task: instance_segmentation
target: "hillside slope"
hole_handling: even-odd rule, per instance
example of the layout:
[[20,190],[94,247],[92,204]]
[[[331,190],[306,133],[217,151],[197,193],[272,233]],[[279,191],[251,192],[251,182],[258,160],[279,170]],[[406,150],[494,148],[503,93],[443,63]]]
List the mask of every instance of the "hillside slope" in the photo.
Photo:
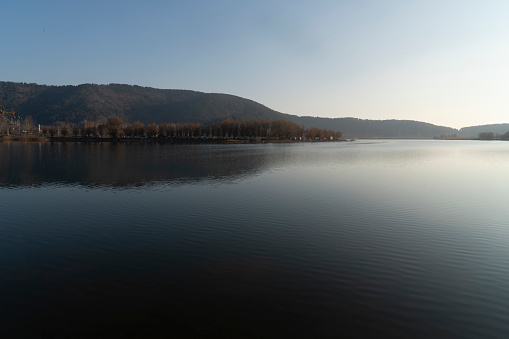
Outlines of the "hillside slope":
[[118,84],[102,85],[87,84],[75,86],[51,86],[6,82],[0,82],[0,103],[14,107],[21,116],[31,115],[39,124],[50,124],[57,121],[78,123],[84,120],[99,120],[114,116],[120,116],[123,120],[131,122],[138,120],[145,123],[180,122],[197,122],[208,123],[229,118],[236,119],[266,119],[270,120],[285,119],[287,115],[277,112],[251,100],[231,95],[205,93],[187,90],[170,90]]
[[457,134],[458,130],[449,127],[439,126],[427,123],[409,120],[366,120],[354,118],[329,118],[307,117],[290,117],[290,119],[304,125],[313,125],[319,128],[325,128],[334,130],[338,129],[342,131],[344,137],[355,137],[359,138],[368,137],[414,138],[431,138],[446,135]]
[[503,134],[509,131],[509,124],[505,123],[507,124],[495,124],[485,125],[466,127],[460,129],[459,134],[460,136],[471,137],[476,137],[481,133],[487,132],[491,132],[496,135],[499,134]]

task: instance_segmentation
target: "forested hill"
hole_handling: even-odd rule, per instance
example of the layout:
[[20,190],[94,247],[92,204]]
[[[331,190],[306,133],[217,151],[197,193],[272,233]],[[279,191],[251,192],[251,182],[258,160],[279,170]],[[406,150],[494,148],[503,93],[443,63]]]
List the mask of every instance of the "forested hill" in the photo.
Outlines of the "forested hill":
[[344,137],[360,137],[429,138],[455,135],[475,138],[479,132],[489,132],[496,127],[506,133],[505,125],[469,128],[464,128],[459,131],[455,129],[422,122],[406,120],[365,120],[353,118],[338,118],[300,117],[275,111],[255,101],[228,94],[205,93],[188,90],[160,89],[120,84],[99,85],[87,84],[75,86],[51,86],[34,84],[7,82],[0,82],[0,105],[12,106],[21,117],[32,116],[38,124],[47,125],[63,122],[74,124],[78,124],[84,121],[103,121],[109,117],[116,116],[129,123],[140,121],[145,124],[154,123],[202,123],[206,124],[227,119],[242,120],[289,120],[308,127],[315,127],[342,131]]
[[466,127],[460,129],[459,134],[461,136],[477,136],[481,133],[492,133],[495,135],[499,134],[503,134],[509,131],[509,124],[505,123],[507,124],[497,124],[485,125]]
[[12,106],[22,116],[31,115],[39,124],[50,124],[59,121],[63,122],[78,123],[85,120],[95,121],[118,115],[125,121],[132,122],[138,120],[145,123],[155,123],[172,122],[176,123],[195,122],[208,123],[229,118],[241,120],[251,119],[268,120],[286,119],[288,115],[277,112],[251,100],[225,94],[215,94],[184,90],[159,89],[144,87],[118,84],[102,85],[86,84],[75,86],[52,86],[7,82],[0,82],[0,101],[2,105]]
[[422,122],[407,120],[366,120],[354,118],[330,118],[308,117],[290,117],[291,120],[299,123],[305,125],[311,124],[316,127],[321,128],[325,128],[334,130],[338,129],[342,131],[344,137],[380,137],[403,138],[430,138],[457,134],[458,130],[452,128],[440,126]]

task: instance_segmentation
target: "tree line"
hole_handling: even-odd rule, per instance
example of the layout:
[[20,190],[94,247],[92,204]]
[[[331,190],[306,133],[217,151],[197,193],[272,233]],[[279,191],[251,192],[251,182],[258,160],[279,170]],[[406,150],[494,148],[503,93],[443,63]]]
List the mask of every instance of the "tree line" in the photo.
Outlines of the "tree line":
[[332,140],[341,138],[341,132],[328,129],[323,129],[315,127],[309,128],[287,120],[237,120],[229,119],[208,124],[196,123],[177,123],[145,124],[139,121],[131,123],[125,123],[120,117],[112,117],[103,122],[91,121],[84,121],[80,124],[74,125],[67,123],[61,123],[56,126],[41,126],[41,132],[43,136],[53,137],[57,136],[64,137],[136,138],[175,138],[184,139],[203,138],[226,139],[250,139],[254,138],[269,139],[326,140]]
[[506,132],[502,134],[496,134],[492,132],[482,132],[478,134],[478,139],[485,140],[492,140],[496,139],[505,140],[509,140],[509,131]]

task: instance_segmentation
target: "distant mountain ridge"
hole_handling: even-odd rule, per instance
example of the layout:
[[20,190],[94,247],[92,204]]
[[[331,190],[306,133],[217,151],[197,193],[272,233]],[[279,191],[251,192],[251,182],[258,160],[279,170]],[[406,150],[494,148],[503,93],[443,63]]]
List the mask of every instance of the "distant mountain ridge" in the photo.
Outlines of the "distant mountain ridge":
[[197,122],[206,124],[227,119],[242,120],[256,119],[261,120],[289,120],[308,127],[315,127],[342,131],[345,137],[360,137],[429,138],[447,135],[456,135],[466,137],[475,137],[481,132],[504,133],[509,130],[509,124],[466,127],[459,130],[450,127],[438,126],[429,123],[407,120],[366,120],[354,118],[326,118],[292,115],[275,111],[255,101],[228,94],[206,93],[189,90],[161,89],[133,85],[117,84],[101,85],[91,84],[55,86],[9,82],[0,82],[0,104],[14,107],[21,116],[32,116],[38,123],[46,125],[58,122],[80,123],[85,120],[98,121],[114,116],[118,116],[127,122],[140,121],[147,124],[169,122],[176,123]]

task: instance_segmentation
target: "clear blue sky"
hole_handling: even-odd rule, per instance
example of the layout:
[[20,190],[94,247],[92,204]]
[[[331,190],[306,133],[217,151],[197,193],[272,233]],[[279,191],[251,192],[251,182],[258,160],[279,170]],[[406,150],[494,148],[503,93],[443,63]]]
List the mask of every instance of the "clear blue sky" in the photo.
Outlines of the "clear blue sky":
[[244,1],[240,0],[132,1],[89,0],[85,1],[21,1],[1,1],[2,24],[2,52],[0,58],[0,80],[55,85],[125,83],[159,88],[192,90],[232,94],[251,99],[284,113],[329,117],[356,117],[366,119],[411,119],[459,128],[472,125],[509,122],[509,1],[496,0],[430,1],[338,1],[318,0]]

